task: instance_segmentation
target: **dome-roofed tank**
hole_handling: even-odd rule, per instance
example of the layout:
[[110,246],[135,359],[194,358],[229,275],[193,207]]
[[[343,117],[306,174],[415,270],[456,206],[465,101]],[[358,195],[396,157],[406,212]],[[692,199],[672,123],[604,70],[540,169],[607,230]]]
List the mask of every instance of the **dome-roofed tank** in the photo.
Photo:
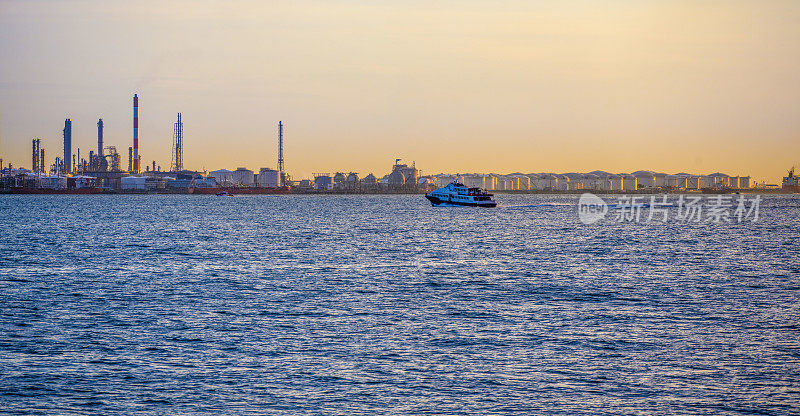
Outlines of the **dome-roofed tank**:
[[377,183],[377,178],[371,173],[370,172],[362,181],[362,183],[366,185],[376,185]]
[[345,177],[344,173],[338,172],[334,175],[333,179],[333,183],[334,189],[341,189],[345,188],[345,181],[346,177]]
[[405,185],[405,177],[402,172],[398,171],[393,171],[388,177],[388,184],[391,186],[400,187],[404,185]]
[[338,172],[334,175],[333,180],[334,184],[338,184],[344,182],[345,180],[346,179],[344,174],[340,172]]
[[347,176],[345,180],[345,187],[349,190],[355,190],[359,188],[359,178],[357,173],[351,172],[350,172]]

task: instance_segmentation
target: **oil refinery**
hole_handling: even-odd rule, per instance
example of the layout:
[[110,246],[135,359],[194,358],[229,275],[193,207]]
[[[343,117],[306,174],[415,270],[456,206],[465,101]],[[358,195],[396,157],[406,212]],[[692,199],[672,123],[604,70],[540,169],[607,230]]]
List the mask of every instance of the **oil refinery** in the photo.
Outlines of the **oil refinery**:
[[262,167],[256,172],[245,167],[237,167],[233,170],[219,169],[208,172],[191,171],[184,168],[184,125],[181,113],[177,113],[173,128],[169,169],[164,170],[154,161],[145,164],[139,146],[139,95],[134,93],[132,101],[132,137],[124,170],[121,155],[116,146],[104,142],[104,121],[100,117],[97,122],[97,147],[83,157],[79,148],[73,153],[72,142],[72,120],[67,118],[62,129],[63,153],[47,164],[45,151],[39,138],[32,139],[31,168],[15,168],[0,161],[0,192],[7,193],[185,193],[210,194],[222,191],[234,194],[287,193],[422,193],[455,182],[496,192],[717,192],[749,190],[753,188],[749,176],[735,176],[719,173],[701,175],[682,172],[672,174],[650,171],[638,171],[630,173],[612,173],[603,171],[562,173],[547,172],[502,174],[487,173],[423,175],[413,162],[409,165],[396,158],[390,172],[380,177],[370,173],[363,177],[357,172],[346,170],[332,173],[314,173],[313,178],[294,180],[284,169],[284,123],[278,120],[276,169]]

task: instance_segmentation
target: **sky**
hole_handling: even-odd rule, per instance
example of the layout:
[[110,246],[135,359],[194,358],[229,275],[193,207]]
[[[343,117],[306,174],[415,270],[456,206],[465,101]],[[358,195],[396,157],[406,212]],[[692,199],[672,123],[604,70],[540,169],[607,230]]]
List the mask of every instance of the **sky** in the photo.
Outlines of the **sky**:
[[68,116],[73,122],[73,152],[79,147],[83,156],[96,147],[96,119],[104,118],[106,145],[116,145],[127,167],[127,147],[132,145],[132,94],[140,95],[140,153],[145,164],[170,165],[173,124],[179,111],[184,122],[185,168],[201,170],[276,167],[278,120],[284,122],[286,169],[296,180],[320,172],[388,173],[396,157],[415,164],[424,174],[480,172],[627,172],[645,170],[707,174],[719,171],[776,184],[789,168],[800,163],[800,0],[667,0],[385,1],[76,1],[0,0],[0,157],[16,166],[30,167],[31,138],[40,137],[49,163],[62,152],[61,131]]

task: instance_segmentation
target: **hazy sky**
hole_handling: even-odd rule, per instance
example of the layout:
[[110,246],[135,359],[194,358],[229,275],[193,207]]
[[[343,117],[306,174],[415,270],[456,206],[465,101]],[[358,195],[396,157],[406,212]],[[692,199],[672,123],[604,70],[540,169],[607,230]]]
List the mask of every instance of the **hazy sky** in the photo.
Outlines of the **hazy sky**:
[[776,183],[789,167],[800,162],[800,0],[711,1],[583,0],[534,1],[258,1],[0,1],[0,158],[29,168],[31,137],[41,137],[49,164],[62,150],[61,131],[66,116],[73,120],[73,144],[84,156],[96,147],[96,118],[104,118],[107,145],[117,145],[127,166],[127,147],[132,145],[131,100],[135,91],[140,97],[140,152],[144,162],[169,166],[173,121],[181,111],[185,125],[185,165],[194,169],[276,167],[278,119],[286,124],[286,168],[297,179],[315,172],[352,171],[385,175],[396,157],[415,162],[426,173],[451,172],[631,171],[646,169],[668,172],[712,173],[718,171]]

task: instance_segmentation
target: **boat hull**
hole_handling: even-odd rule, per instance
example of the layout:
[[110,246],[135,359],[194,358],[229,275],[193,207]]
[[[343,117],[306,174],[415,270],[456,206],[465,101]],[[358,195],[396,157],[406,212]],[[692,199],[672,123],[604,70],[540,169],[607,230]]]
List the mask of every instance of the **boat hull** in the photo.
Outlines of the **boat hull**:
[[446,200],[442,200],[434,196],[426,195],[425,197],[430,201],[433,206],[463,206],[484,207],[489,208],[496,207],[496,202],[492,201],[470,202],[450,201]]

